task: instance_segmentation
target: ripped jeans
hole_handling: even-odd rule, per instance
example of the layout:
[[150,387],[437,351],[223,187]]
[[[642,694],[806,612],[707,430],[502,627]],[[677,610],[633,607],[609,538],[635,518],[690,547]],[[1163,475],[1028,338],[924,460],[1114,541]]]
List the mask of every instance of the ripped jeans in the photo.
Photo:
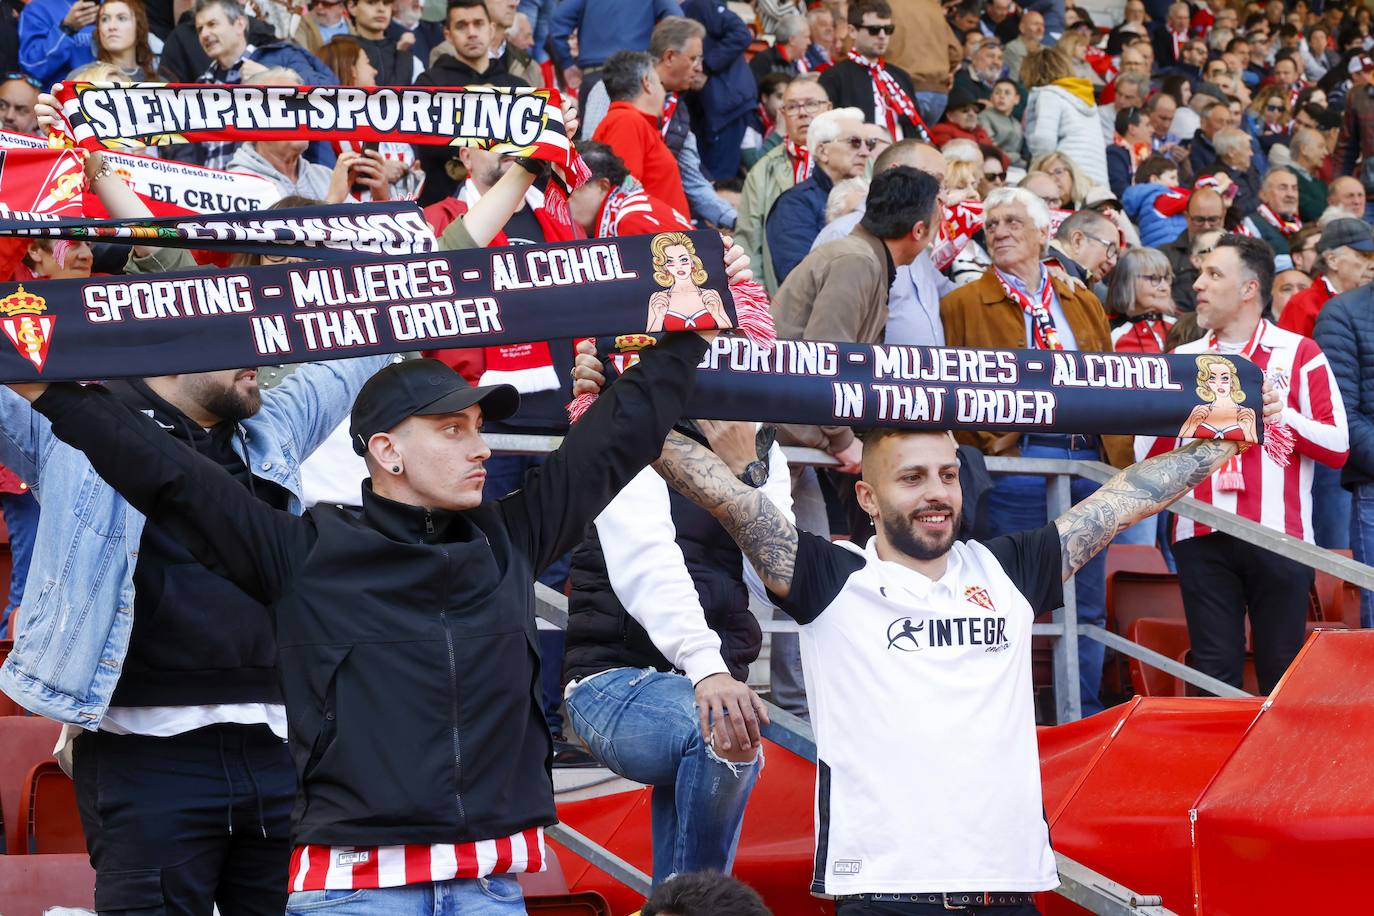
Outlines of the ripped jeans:
[[675,874],[707,869],[728,872],[734,857],[746,805],[762,765],[762,750],[752,763],[733,764],[718,758],[701,738],[693,685],[685,676],[648,669],[622,668],[603,672],[579,683],[565,702],[573,726],[596,758],[613,771],[630,780],[652,785],[653,880],[656,887]]

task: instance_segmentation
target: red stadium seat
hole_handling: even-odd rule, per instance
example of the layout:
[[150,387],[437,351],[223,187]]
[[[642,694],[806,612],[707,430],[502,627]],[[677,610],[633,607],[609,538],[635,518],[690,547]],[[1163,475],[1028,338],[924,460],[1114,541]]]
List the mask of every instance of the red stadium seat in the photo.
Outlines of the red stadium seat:
[[[20,817],[26,777],[36,764],[52,759],[52,752],[61,730],[60,723],[37,717],[13,716],[0,718],[0,819],[4,826],[5,851],[12,854],[26,852],[27,825]],[[0,906],[0,912],[7,916],[13,916],[7,907]],[[6,899],[0,894],[0,903]]]
[[549,916],[612,916],[612,910],[603,896],[595,892],[582,892],[574,894],[535,896],[526,896],[524,903],[528,913]]
[[1168,574],[1169,570],[1159,549],[1152,545],[1122,544],[1109,544],[1106,553],[1106,576],[1110,577],[1117,572],[1130,572],[1160,574]]
[[[1,691],[0,694],[0,717],[25,715],[25,710]],[[0,640],[0,665],[3,665],[13,646],[13,639]]]
[[94,910],[95,874],[85,853],[57,855],[0,856],[0,911],[6,916],[42,916],[49,908],[58,906]]
[[[1359,588],[1320,570],[1316,570],[1312,592],[1311,609],[1308,619],[1320,621],[1342,622],[1352,626],[1352,621],[1344,616],[1346,612],[1352,605],[1356,608],[1353,620],[1353,629],[1358,627]],[[1352,558],[1352,550],[1340,549],[1333,552]]]
[[[1182,620],[1162,618],[1138,618],[1132,622],[1127,635],[1134,642],[1170,658],[1177,658],[1188,651],[1189,639],[1186,622]],[[1149,697],[1175,696],[1177,680],[1174,676],[1135,659],[1129,659],[1129,666],[1131,684],[1136,694]]]
[[30,854],[84,853],[86,849],[83,830],[79,816],[73,782],[52,759],[36,764],[30,771],[26,779],[21,803],[20,820],[26,827],[26,845]]
[[1175,574],[1120,571],[1108,576],[1106,583],[1106,597],[1108,630],[1125,635],[1134,620],[1142,617],[1184,619],[1183,603],[1178,578]]

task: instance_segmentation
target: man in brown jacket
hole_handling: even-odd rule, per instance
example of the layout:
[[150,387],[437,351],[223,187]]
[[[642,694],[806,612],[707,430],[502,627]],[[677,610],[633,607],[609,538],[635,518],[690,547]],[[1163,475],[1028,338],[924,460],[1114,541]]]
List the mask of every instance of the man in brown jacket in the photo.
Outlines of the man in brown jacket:
[[[1112,351],[1109,329],[1102,304],[1088,289],[1054,278],[1041,262],[1051,235],[1049,211],[1041,199],[1023,188],[998,188],[985,200],[985,237],[994,265],[978,280],[949,293],[940,302],[947,346]],[[1131,436],[1117,436],[960,432],[955,435],[960,442],[973,444],[989,455],[1102,460],[1122,469],[1133,462]],[[1046,478],[1032,475],[1000,476],[981,515],[989,521],[989,537],[1033,528],[1047,523]],[[1078,621],[1105,626],[1105,551],[1084,566],[1075,577]],[[1084,716],[1103,710],[1098,696],[1104,655],[1103,644],[1084,638],[1079,641],[1080,694]],[[1072,483],[1072,498],[1075,503],[1098,489],[1091,481],[1075,478]]]
[[908,73],[917,92],[916,101],[921,114],[927,125],[934,125],[943,114],[946,96],[952,85],[953,75],[963,61],[963,49],[946,21],[944,10],[938,0],[903,0],[892,4],[892,20],[895,27],[885,58]]
[[[937,178],[908,166],[897,166],[874,177],[868,193],[864,218],[850,235],[819,247],[806,256],[781,286],[772,308],[779,339],[872,343],[882,343],[888,316],[888,295],[898,267],[910,264],[923,251],[939,228],[937,205],[940,186]],[[787,426],[781,436],[783,442],[825,450],[840,461],[839,471],[854,474],[860,470],[861,445],[848,427]]]

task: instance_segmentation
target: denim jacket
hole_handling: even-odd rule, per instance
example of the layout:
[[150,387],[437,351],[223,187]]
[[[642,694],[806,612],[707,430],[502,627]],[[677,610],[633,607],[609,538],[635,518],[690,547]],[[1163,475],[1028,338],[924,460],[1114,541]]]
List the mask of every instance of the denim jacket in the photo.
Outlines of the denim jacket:
[[[145,519],[97,475],[84,455],[53,437],[48,421],[12,390],[0,386],[0,462],[30,484],[42,508],[14,649],[0,671],[0,690],[36,714],[94,731],[110,703],[131,638],[134,600],[133,575]],[[253,473],[290,491],[290,511],[302,513],[300,465],[347,416],[357,392],[372,374],[395,358],[386,355],[308,365],[265,394],[260,412],[241,423],[234,447]]]

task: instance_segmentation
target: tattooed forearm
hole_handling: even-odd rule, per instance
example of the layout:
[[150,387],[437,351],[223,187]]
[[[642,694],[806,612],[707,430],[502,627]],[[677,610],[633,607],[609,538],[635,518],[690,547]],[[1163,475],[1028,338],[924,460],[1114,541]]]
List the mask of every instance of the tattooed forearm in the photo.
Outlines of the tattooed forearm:
[[790,590],[798,545],[797,529],[762,492],[746,485],[733,476],[719,457],[702,445],[674,431],[667,438],[660,458],[653,466],[673,488],[712,514],[726,529],[758,572],[764,584],[776,595],[784,598]]
[[1181,448],[1138,463],[1118,473],[1098,491],[1055,520],[1061,536],[1064,578],[1068,578],[1109,544],[1120,531],[1140,520],[1161,511],[1207,478],[1238,450],[1236,443],[1211,440],[1199,440]]

